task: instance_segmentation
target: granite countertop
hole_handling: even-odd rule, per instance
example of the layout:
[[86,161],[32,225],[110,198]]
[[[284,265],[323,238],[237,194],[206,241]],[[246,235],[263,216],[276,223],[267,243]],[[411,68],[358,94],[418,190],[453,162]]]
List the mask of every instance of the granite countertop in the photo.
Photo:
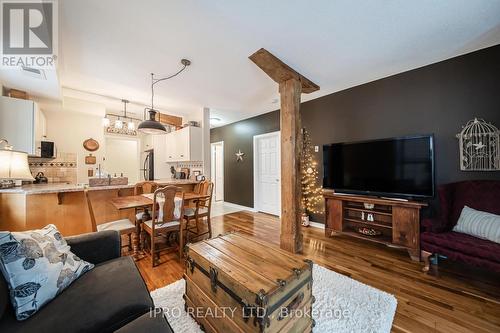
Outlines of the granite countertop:
[[[89,185],[60,183],[49,183],[47,184],[33,184],[7,189],[0,189],[0,194],[5,193],[34,194],[57,193],[75,192],[82,191],[86,189],[90,191],[101,190],[107,190],[120,189],[133,188],[136,184],[103,186],[89,187]],[[154,181],[162,185],[189,185],[198,183],[198,181],[187,179],[159,179]]]

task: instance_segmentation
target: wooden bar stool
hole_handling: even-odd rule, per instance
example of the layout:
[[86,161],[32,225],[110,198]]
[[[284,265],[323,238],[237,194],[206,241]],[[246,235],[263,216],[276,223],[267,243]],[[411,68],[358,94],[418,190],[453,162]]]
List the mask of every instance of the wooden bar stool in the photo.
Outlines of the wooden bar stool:
[[132,250],[132,234],[136,232],[136,227],[134,223],[127,218],[109,222],[104,223],[97,225],[93,208],[88,189],[84,191],[88,207],[92,225],[93,232],[108,230],[112,230],[119,231],[121,235],[127,235],[129,240],[128,244],[129,250]]

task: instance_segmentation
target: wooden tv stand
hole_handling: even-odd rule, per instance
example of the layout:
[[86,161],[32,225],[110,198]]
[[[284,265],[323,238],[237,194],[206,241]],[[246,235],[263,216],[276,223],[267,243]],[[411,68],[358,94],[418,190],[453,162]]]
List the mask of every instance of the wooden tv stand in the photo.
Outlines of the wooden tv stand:
[[[361,239],[378,243],[384,244],[390,247],[403,249],[407,250],[412,260],[416,261],[420,261],[420,209],[428,204],[412,201],[404,201],[387,199],[365,196],[336,194],[332,191],[324,191],[326,220],[325,231],[326,237],[330,237],[340,234],[347,235]],[[358,228],[365,228],[372,229],[382,234],[376,236],[370,236],[359,233]],[[368,214],[373,215],[373,221],[368,221]],[[373,208],[365,208],[369,207],[373,204]]]

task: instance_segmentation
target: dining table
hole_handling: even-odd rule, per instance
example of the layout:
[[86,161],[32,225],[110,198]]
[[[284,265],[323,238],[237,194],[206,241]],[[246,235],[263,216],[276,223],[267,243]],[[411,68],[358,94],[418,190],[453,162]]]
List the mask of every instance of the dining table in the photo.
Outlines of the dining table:
[[[131,209],[143,209],[144,211],[142,221],[135,221],[136,229],[136,235],[133,247],[133,255],[135,260],[140,260],[141,243],[139,240],[141,229],[141,222],[151,219],[151,216],[149,212],[154,203],[154,196],[153,192],[148,194],[145,194],[126,196],[117,197],[110,199],[110,203],[119,211]],[[188,206],[192,201],[199,200],[208,199],[209,195],[202,194],[194,192],[184,192],[184,206]],[[175,199],[179,203],[181,199],[180,192]]]

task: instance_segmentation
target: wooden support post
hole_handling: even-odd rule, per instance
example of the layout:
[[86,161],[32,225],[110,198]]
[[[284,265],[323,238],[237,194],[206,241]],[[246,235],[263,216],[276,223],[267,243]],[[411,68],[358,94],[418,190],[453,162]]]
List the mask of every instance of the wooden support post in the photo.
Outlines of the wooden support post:
[[295,253],[302,252],[301,213],[301,190],[300,159],[302,151],[302,138],[300,116],[300,107],[301,93],[309,93],[319,90],[319,86],[294,70],[264,48],[253,53],[249,58],[258,66],[272,79],[279,84],[279,90],[281,97],[281,109],[280,114],[281,136],[281,225],[280,248]]
[[301,135],[301,125],[299,109],[300,108],[301,84],[297,79],[290,79],[279,84],[279,88],[281,99],[280,122],[281,138],[281,225],[280,248],[294,253],[298,253],[302,251],[301,214],[301,195],[300,157],[302,152]]

